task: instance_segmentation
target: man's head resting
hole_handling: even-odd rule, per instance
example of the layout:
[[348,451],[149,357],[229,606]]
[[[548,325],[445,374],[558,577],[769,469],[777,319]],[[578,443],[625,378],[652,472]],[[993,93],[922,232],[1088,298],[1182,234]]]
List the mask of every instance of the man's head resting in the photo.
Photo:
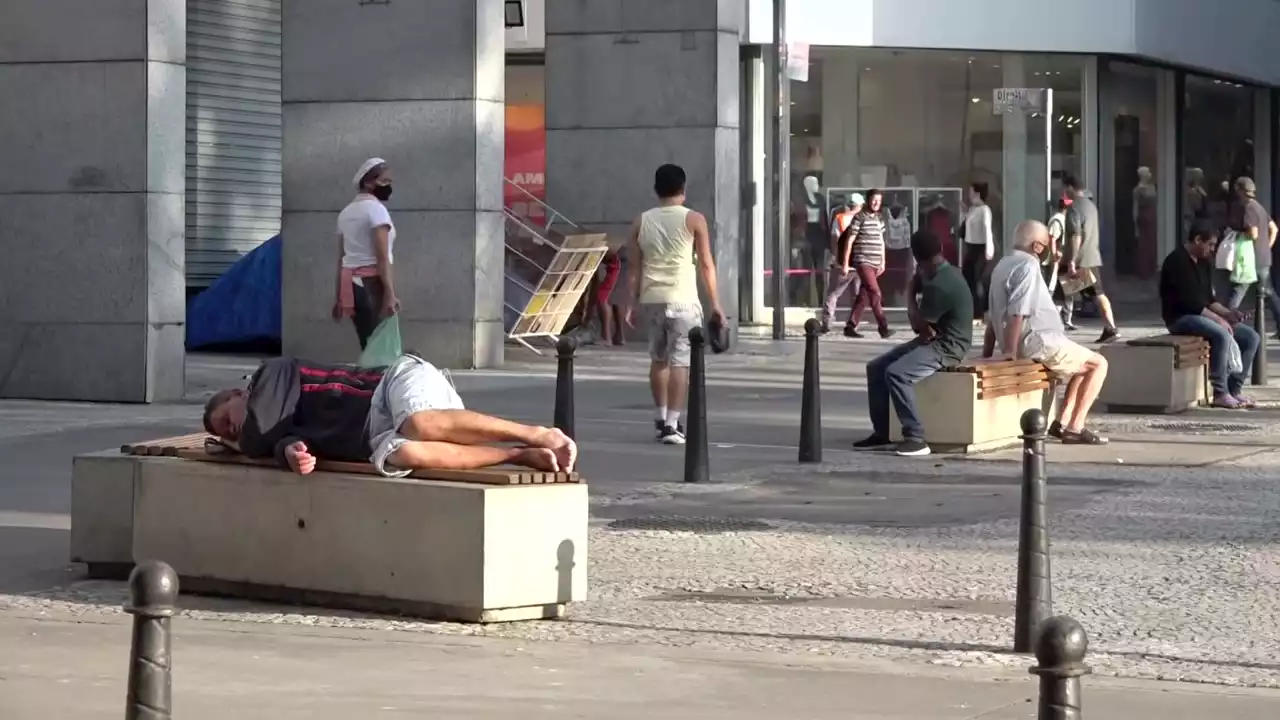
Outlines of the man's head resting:
[[248,394],[245,390],[235,388],[220,390],[206,403],[202,420],[205,431],[222,439],[235,442],[240,439],[241,430],[247,414],[247,406]]

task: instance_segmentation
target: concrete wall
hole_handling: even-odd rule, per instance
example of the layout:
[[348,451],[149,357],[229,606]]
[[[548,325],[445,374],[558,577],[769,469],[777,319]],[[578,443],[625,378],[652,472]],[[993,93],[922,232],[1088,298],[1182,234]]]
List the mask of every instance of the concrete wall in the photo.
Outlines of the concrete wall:
[[0,177],[0,304],[0,397],[143,402],[181,398],[184,387],[183,356],[185,310],[184,229],[186,81],[185,0],[6,0],[0,4],[0,155],[6,170]]
[[[788,0],[787,36],[792,40],[817,45],[836,45],[1133,55],[1264,84],[1280,85],[1280,56],[1272,50],[1274,29],[1280,26],[1280,3],[1269,0],[1230,0],[1210,4],[1197,0],[1079,0],[1066,4],[1050,0],[983,0],[979,3],[950,0]],[[772,0],[748,0],[748,41],[754,43],[772,43]],[[1230,32],[1231,42],[1215,41],[1226,31]],[[1223,29],[1211,38],[1206,32],[1207,28]]]
[[284,353],[324,360],[351,360],[359,353],[352,323],[332,321],[337,253],[336,216],[354,195],[353,176],[363,160],[376,156],[388,159],[395,175],[395,193],[388,205],[399,235],[394,248],[396,292],[402,304],[401,327],[405,345],[443,367],[493,366],[502,362],[504,51],[502,0],[443,0],[363,5],[348,0],[285,0],[283,66],[284,132],[283,222],[284,252],[283,313]]
[[740,243],[740,34],[741,0],[653,0],[644,4],[617,0],[547,0],[547,203],[577,222],[609,234],[612,245],[622,244],[633,217],[656,204],[652,189],[654,170],[665,161],[682,165],[689,174],[688,204],[706,215],[711,227],[721,305],[736,321]]

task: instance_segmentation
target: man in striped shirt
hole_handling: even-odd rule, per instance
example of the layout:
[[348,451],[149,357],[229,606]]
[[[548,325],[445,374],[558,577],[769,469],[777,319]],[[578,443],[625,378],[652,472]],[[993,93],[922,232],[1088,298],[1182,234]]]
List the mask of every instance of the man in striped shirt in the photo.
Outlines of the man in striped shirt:
[[892,336],[883,307],[883,298],[878,279],[883,274],[886,264],[885,223],[881,214],[882,197],[879,190],[873,189],[867,193],[865,206],[846,231],[850,238],[842,266],[842,272],[856,272],[859,288],[854,307],[844,331],[845,336],[856,338],[863,337],[857,328],[863,313],[869,306],[876,321],[880,337],[886,339]]

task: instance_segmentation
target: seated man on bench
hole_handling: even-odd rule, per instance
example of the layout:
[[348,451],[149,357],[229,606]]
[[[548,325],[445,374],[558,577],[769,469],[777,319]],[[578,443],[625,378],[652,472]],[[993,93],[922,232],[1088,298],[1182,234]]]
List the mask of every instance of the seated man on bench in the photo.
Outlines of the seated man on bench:
[[[1217,238],[1215,228],[1206,221],[1198,220],[1192,225],[1186,242],[1167,256],[1162,265],[1159,286],[1163,320],[1170,333],[1180,335],[1194,335],[1208,340],[1210,347],[1210,379],[1213,390],[1213,407],[1233,409],[1254,407],[1254,402],[1242,394],[1245,378],[1260,345],[1259,335],[1253,328],[1243,323],[1245,315],[1214,300],[1212,284],[1212,266]],[[1238,350],[1240,365],[1238,372],[1230,370],[1231,357]]]
[[[925,439],[924,427],[915,404],[915,384],[944,368],[957,365],[969,351],[972,343],[973,299],[961,270],[946,261],[939,237],[928,230],[920,230],[911,237],[911,250],[918,267],[908,290],[908,314],[911,325],[917,336],[871,361],[867,366],[867,391],[873,435],[853,444],[854,450],[884,450],[892,448],[899,456],[928,456],[932,451]],[[895,446],[889,439],[890,401],[902,425],[903,441]]]
[[1065,444],[1105,445],[1108,440],[1085,427],[1086,419],[1101,390],[1107,374],[1107,361],[1103,356],[1067,338],[1063,322],[1040,269],[1040,256],[1052,243],[1046,225],[1029,219],[1015,228],[1014,251],[1000,260],[992,272],[989,293],[989,314],[984,338],[983,357],[992,357],[998,339],[1000,349],[1008,359],[1030,358],[1042,364],[1057,381],[1066,383],[1063,400],[1047,432]]
[[315,470],[317,460],[368,462],[387,477],[402,477],[417,469],[468,470],[503,464],[517,464],[544,471],[572,471],[578,451],[574,441],[557,429],[523,425],[466,410],[448,378],[425,360],[408,353],[386,368],[361,369],[350,366],[320,364],[293,358],[278,358],[264,362],[253,375],[247,390],[229,389],[216,393],[206,404],[203,420],[204,429],[251,458],[275,458],[282,466],[304,475]]

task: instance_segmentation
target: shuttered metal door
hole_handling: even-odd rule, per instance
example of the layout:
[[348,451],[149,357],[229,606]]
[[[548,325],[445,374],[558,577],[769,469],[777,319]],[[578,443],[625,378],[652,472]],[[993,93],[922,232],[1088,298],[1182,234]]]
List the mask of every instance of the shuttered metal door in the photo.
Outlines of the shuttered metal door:
[[239,258],[279,232],[281,220],[281,0],[188,0],[186,258],[188,287],[206,287]]

